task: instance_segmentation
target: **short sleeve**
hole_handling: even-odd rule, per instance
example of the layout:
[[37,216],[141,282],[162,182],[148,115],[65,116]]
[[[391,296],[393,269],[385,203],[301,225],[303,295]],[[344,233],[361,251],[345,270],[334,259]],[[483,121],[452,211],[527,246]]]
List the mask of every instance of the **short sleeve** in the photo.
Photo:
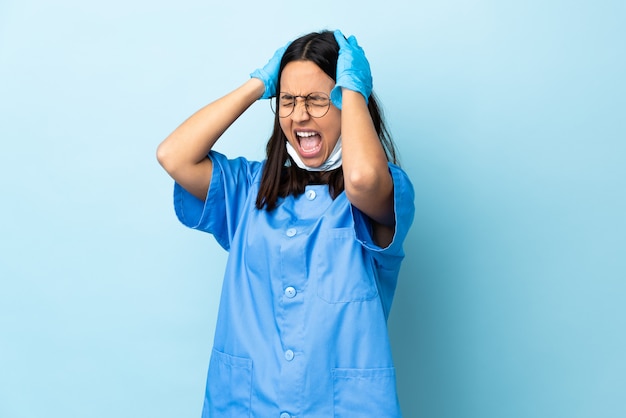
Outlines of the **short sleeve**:
[[213,168],[211,180],[206,200],[204,202],[188,192],[179,184],[175,182],[174,191],[174,205],[176,214],[181,223],[190,228],[211,233],[224,249],[229,250],[239,219],[246,207],[255,200],[257,187],[253,186],[262,169],[262,162],[251,162],[243,158],[229,160],[223,155],[212,150],[209,156],[213,163]]
[[389,168],[394,184],[394,197],[395,229],[392,241],[387,247],[381,248],[373,242],[371,224],[367,216],[354,207],[352,207],[356,238],[360,243],[362,247],[372,258],[376,271],[376,279],[380,296],[387,316],[389,313],[396,287],[401,264],[404,257],[403,244],[413,220],[415,211],[413,187],[406,173],[394,164],[389,163]]
[[371,225],[366,216],[357,209],[353,207],[356,233],[357,238],[366,250],[371,253],[376,260],[384,266],[387,260],[397,259],[401,260],[404,256],[403,243],[407,235],[414,218],[415,207],[414,204],[414,190],[411,182],[406,173],[395,164],[389,162],[389,170],[392,177],[394,188],[394,199],[395,229],[392,241],[387,247],[381,248],[373,242],[371,231]]

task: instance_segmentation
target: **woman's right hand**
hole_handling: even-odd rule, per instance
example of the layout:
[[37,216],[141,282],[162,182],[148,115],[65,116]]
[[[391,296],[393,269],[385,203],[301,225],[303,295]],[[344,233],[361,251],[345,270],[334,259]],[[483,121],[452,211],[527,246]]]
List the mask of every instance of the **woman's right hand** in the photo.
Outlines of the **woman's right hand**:
[[256,70],[249,75],[252,77],[262,80],[266,89],[260,99],[268,99],[276,96],[276,90],[278,83],[278,74],[282,57],[289,44],[289,43],[275,51],[273,56],[265,66]]

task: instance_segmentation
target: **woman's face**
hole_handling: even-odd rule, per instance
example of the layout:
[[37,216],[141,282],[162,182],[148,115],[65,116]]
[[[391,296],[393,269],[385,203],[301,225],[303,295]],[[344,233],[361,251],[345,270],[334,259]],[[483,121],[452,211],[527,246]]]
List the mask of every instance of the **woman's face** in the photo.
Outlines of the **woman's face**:
[[[308,113],[303,98],[297,98],[295,108],[290,116],[279,118],[281,128],[289,142],[295,149],[306,166],[313,167],[318,167],[326,161],[336,145],[341,133],[341,111],[331,103],[328,112],[322,117],[314,118]],[[313,93],[321,92],[329,96],[336,82],[311,61],[292,61],[284,67],[280,81],[280,91],[278,95],[279,100],[282,95],[299,96],[303,97]]]

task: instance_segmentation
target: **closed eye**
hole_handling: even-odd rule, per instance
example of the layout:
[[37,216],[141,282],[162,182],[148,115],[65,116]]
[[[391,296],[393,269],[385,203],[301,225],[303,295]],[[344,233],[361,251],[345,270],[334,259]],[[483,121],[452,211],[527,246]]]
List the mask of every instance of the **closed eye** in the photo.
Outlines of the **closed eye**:
[[295,101],[295,96],[291,95],[286,95],[286,94],[280,96],[280,105],[286,107],[292,107]]
[[311,106],[321,107],[325,107],[328,105],[329,101],[328,99],[319,97],[321,98],[309,98],[309,100],[307,100],[307,104]]

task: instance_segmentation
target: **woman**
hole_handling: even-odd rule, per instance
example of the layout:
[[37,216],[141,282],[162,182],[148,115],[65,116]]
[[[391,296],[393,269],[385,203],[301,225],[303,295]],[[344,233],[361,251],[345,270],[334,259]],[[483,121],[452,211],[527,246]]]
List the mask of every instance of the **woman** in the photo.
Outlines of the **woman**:
[[[208,375],[203,417],[400,417],[386,323],[403,254],[402,244],[413,218],[413,189],[405,173],[394,164],[395,154],[373,94],[369,62],[353,36],[347,40],[340,31],[308,34],[279,49],[266,66],[253,72],[250,79],[235,90],[198,111],[174,131],[158,148],[158,160],[175,181],[175,212],[184,225],[211,233],[229,253]],[[222,134],[255,100],[273,98],[275,121],[264,162],[252,162],[241,158],[230,160],[211,149]]]

